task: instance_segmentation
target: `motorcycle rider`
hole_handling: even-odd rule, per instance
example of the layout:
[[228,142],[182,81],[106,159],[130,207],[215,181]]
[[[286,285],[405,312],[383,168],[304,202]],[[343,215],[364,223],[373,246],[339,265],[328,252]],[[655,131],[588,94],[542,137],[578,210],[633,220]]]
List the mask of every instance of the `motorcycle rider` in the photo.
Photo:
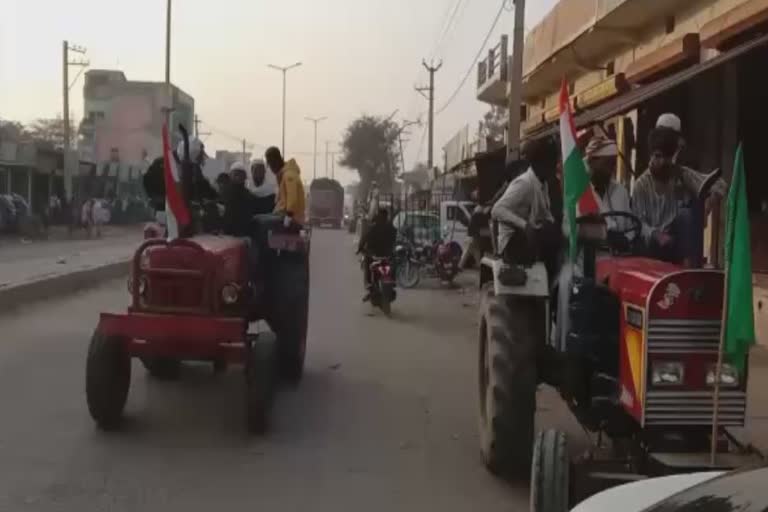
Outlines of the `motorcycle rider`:
[[372,225],[363,235],[360,240],[357,253],[365,255],[363,264],[364,278],[366,289],[366,294],[363,299],[364,302],[370,299],[371,294],[370,289],[372,283],[370,266],[374,257],[383,258],[391,258],[394,252],[397,234],[397,231],[390,221],[387,209],[381,207],[377,212]]
[[292,221],[300,225],[304,224],[306,215],[305,194],[300,174],[300,169],[294,158],[285,161],[279,149],[273,146],[267,149],[265,153],[265,158],[268,166],[275,175],[278,182],[278,190],[274,212],[284,216],[284,222],[287,227]]

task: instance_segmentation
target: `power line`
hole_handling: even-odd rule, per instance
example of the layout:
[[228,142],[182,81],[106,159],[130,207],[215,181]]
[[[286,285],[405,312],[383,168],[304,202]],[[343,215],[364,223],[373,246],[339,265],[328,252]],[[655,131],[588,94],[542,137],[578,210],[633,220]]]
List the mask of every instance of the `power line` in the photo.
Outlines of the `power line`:
[[508,0],[502,0],[500,7],[487,34],[486,35],[475,57],[472,61],[465,75],[453,93],[442,107],[435,113],[439,115],[448,107],[458,95],[475,68],[476,63],[477,63],[486,47],[486,46],[504,11]]
[[444,27],[442,32],[434,46],[432,53],[432,58],[436,54],[445,40],[446,36],[450,31],[456,19],[459,9],[462,5],[464,0],[456,0],[453,8],[451,12],[450,17]]

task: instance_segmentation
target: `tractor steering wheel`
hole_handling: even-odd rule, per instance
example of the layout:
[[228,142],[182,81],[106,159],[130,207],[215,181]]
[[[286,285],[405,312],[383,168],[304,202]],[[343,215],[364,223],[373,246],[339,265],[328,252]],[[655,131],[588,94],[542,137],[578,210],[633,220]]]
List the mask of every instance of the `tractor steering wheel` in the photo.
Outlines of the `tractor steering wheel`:
[[623,211],[611,211],[598,214],[600,219],[606,220],[610,218],[619,219],[625,219],[629,220],[631,225],[622,229],[609,229],[606,244],[613,254],[617,254],[630,252],[633,245],[639,240],[642,233],[642,221],[635,215],[629,212]]

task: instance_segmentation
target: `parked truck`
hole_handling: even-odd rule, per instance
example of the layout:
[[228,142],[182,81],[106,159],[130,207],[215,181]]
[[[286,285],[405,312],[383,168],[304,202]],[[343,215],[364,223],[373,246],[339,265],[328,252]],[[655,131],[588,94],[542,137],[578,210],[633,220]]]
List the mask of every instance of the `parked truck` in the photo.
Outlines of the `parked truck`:
[[343,188],[338,181],[327,178],[319,178],[312,181],[310,186],[309,203],[309,220],[311,225],[316,227],[325,226],[330,226],[337,229],[341,229],[344,213],[344,192]]

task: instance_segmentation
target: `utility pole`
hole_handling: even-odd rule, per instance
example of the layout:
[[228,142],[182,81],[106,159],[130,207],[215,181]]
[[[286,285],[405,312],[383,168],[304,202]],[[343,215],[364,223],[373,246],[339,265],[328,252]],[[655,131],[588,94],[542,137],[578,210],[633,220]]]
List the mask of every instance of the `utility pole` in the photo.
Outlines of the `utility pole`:
[[424,92],[428,93],[426,97],[429,103],[428,136],[428,149],[427,164],[431,172],[433,172],[433,159],[434,137],[434,75],[442,66],[442,61],[436,65],[430,65],[425,61],[423,61],[423,65],[429,73],[429,87],[418,87],[415,89],[424,96]]
[[269,64],[268,67],[282,72],[282,134],[281,151],[284,157],[285,155],[286,110],[286,79],[287,71],[294,68],[301,66],[302,62],[297,62],[289,66],[278,66]]
[[201,121],[196,113],[194,119],[194,124],[195,138],[199,138],[200,133],[199,132],[199,126],[201,122]]
[[70,86],[69,79],[69,66],[86,66],[90,63],[84,60],[69,61],[69,51],[85,55],[86,49],[75,45],[70,45],[65,39],[62,46],[63,52],[63,80],[62,84],[63,100],[63,125],[64,145],[63,149],[64,153],[64,178],[65,194],[67,201],[73,200],[73,187],[72,178],[73,172],[70,155],[71,147],[71,132],[70,128],[69,95]]
[[242,162],[245,167],[246,164],[246,139],[243,139],[242,142]]
[[313,180],[317,178],[317,127],[319,123],[327,119],[324,115],[323,117],[317,118],[305,117],[306,120],[312,122],[314,125],[314,139],[313,162]]
[[520,140],[521,109],[522,99],[522,72],[523,62],[524,40],[525,0],[514,0],[515,11],[513,41],[513,52],[512,67],[510,75],[510,92],[508,110],[507,147],[507,155],[510,155],[519,150]]
[[325,176],[328,177],[328,172],[329,146],[330,142],[326,140],[325,145]]

